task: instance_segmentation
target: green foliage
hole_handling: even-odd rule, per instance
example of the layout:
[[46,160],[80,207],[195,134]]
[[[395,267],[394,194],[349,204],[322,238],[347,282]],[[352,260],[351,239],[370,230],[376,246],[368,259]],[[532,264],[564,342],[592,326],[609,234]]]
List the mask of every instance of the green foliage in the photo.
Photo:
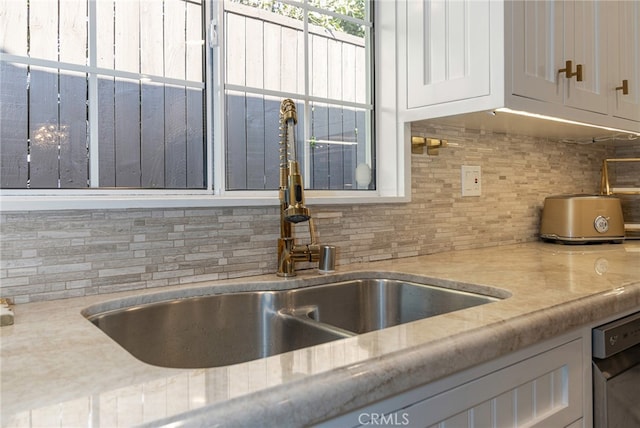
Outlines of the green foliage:
[[[316,7],[343,15],[359,19],[365,19],[366,7],[367,0],[309,0],[309,4]],[[328,15],[315,12],[309,12],[309,23],[322,27],[330,31],[337,31],[360,37],[364,37],[364,28],[358,24],[341,19]],[[298,7],[275,0],[229,0],[231,1],[265,10],[274,13],[299,20],[303,20],[302,10]]]

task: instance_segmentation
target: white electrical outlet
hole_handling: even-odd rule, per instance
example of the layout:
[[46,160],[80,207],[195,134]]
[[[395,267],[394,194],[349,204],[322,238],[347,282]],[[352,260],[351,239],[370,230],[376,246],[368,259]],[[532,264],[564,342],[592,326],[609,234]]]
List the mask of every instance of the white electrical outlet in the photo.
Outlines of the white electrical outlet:
[[461,168],[462,196],[464,197],[469,196],[481,196],[481,166],[467,166],[463,165]]

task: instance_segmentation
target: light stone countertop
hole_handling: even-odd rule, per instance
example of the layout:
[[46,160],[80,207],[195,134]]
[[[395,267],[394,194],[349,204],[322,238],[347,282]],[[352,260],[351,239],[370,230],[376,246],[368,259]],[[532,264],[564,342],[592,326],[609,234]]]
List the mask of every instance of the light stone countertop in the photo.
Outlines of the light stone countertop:
[[[539,242],[444,253],[418,257],[340,267],[335,275],[321,276],[314,271],[302,272],[296,279],[284,280],[271,275],[182,286],[20,305],[15,307],[15,325],[0,328],[1,387],[0,403],[1,425],[9,427],[38,426],[71,426],[114,427],[147,424],[151,427],[186,420],[189,426],[237,425],[299,426],[327,419],[564,333],[633,310],[640,310],[640,241],[632,241],[619,245],[560,245]],[[137,360],[90,323],[81,313],[163,299],[215,293],[232,290],[289,288],[336,279],[348,279],[360,276],[414,279],[428,278],[431,284],[507,297],[500,301],[345,339],[241,364],[209,369],[169,369],[152,366]]]

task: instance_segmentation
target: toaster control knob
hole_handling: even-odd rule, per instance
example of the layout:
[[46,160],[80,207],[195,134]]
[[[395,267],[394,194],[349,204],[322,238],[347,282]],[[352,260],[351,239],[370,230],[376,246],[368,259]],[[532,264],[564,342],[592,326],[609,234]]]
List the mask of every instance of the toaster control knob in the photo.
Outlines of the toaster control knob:
[[594,226],[597,232],[601,233],[605,233],[609,230],[609,225],[608,218],[607,218],[603,216],[597,216],[594,221]]

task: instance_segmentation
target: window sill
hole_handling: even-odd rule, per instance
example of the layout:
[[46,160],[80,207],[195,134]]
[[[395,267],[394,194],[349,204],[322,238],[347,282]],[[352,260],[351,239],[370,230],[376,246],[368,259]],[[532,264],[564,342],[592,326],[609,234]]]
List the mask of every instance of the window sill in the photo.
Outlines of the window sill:
[[[267,191],[265,192],[237,192],[233,195],[215,196],[209,193],[189,194],[151,194],[147,193],[99,194],[95,192],[88,194],[37,194],[29,195],[0,192],[0,212],[31,211],[89,210],[120,209],[187,208],[209,208],[267,206],[278,206],[278,191]],[[410,198],[403,196],[380,196],[376,191],[348,192],[314,191],[306,191],[306,204],[310,206],[325,205],[399,203],[409,202]]]

